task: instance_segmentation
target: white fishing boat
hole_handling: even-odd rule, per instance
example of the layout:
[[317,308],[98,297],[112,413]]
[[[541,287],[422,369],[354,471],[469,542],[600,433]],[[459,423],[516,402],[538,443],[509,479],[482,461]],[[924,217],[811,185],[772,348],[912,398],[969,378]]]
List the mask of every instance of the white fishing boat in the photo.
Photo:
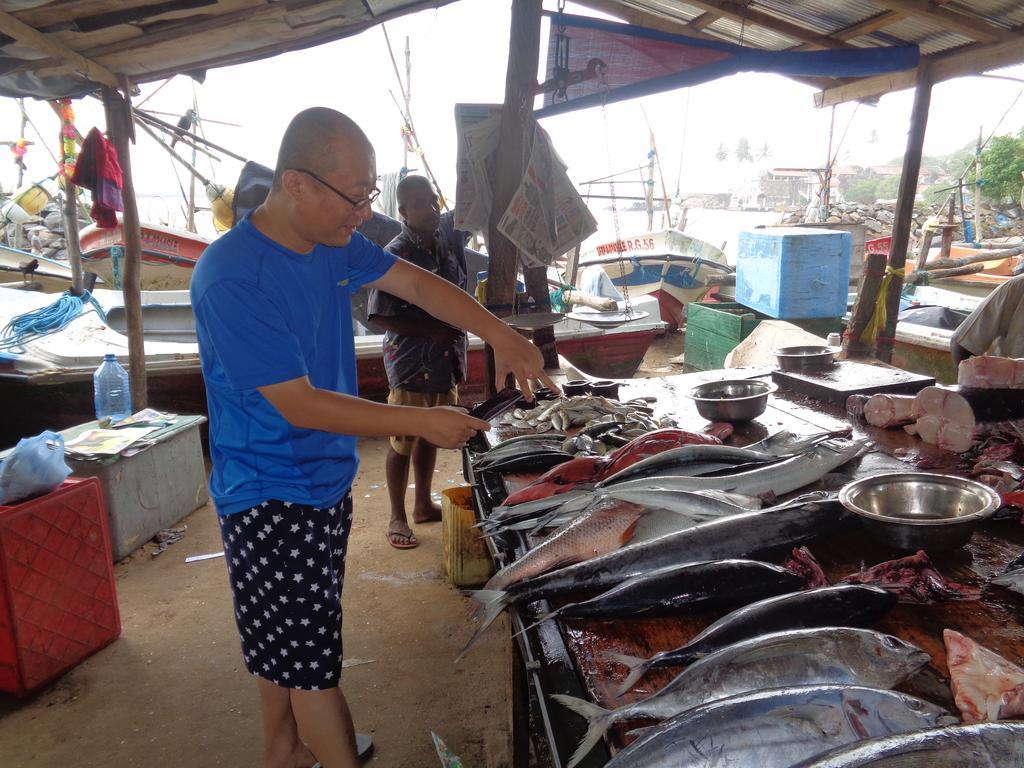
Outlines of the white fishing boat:
[[673,327],[679,327],[685,321],[685,305],[702,299],[710,288],[707,281],[710,277],[730,274],[734,271],[727,262],[725,253],[719,248],[676,229],[664,229],[601,243],[591,250],[581,253],[579,269],[594,265],[602,266],[616,287],[628,290],[631,299],[645,295],[654,296],[658,301],[661,319]]
[[0,244],[0,286],[22,290],[41,291],[47,293],[60,293],[71,287],[71,269],[66,263],[35,255],[30,252]]

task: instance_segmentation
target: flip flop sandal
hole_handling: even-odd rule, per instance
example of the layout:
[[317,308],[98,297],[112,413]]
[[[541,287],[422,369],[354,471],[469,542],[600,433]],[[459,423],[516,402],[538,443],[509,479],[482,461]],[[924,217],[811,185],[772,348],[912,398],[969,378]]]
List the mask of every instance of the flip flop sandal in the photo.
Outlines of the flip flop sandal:
[[[374,752],[374,744],[371,734],[357,733],[356,736],[357,754],[361,762],[367,762],[372,756]],[[317,761],[312,768],[321,768],[321,764]]]
[[394,548],[399,549],[411,549],[419,546],[419,542],[414,533],[406,534],[398,532],[387,531],[386,535],[388,543]]

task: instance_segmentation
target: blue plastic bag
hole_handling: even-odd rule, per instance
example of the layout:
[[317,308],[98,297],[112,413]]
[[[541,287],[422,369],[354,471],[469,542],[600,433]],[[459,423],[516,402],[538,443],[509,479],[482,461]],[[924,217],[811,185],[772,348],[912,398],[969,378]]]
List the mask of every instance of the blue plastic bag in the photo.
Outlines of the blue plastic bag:
[[45,494],[59,487],[72,470],[64,462],[64,441],[60,433],[45,431],[36,436],[21,439],[13,450],[0,466],[0,505],[10,505],[32,497]]

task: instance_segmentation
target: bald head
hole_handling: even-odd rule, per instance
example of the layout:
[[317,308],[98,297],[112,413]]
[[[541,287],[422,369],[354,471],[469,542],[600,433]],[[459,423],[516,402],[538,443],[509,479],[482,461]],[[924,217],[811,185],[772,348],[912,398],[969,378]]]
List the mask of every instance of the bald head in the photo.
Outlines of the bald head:
[[307,169],[323,175],[331,173],[350,161],[354,153],[373,153],[372,145],[357,124],[344,114],[326,107],[313,107],[298,113],[291,121],[282,139],[273,181],[274,188],[280,188],[282,173],[288,169]]

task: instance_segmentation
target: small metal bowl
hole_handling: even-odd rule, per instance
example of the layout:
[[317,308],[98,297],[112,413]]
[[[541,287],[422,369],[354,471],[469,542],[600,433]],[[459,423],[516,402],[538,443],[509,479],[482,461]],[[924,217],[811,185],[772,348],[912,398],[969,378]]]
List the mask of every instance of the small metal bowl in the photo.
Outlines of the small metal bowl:
[[686,395],[694,401],[699,414],[710,421],[745,422],[754,419],[765,411],[769,395],[777,389],[776,385],[762,381],[750,380],[724,380],[726,381],[708,382],[695,387]]
[[848,484],[841,489],[839,499],[843,506],[858,516],[867,532],[881,544],[901,549],[943,550],[960,547],[970,539],[978,523],[990,517],[1002,503],[999,494],[987,485],[960,477],[926,473],[892,473],[861,479]]
[[821,370],[832,365],[837,354],[842,350],[838,347],[822,346],[791,346],[777,349],[774,353],[780,370],[800,372]]

